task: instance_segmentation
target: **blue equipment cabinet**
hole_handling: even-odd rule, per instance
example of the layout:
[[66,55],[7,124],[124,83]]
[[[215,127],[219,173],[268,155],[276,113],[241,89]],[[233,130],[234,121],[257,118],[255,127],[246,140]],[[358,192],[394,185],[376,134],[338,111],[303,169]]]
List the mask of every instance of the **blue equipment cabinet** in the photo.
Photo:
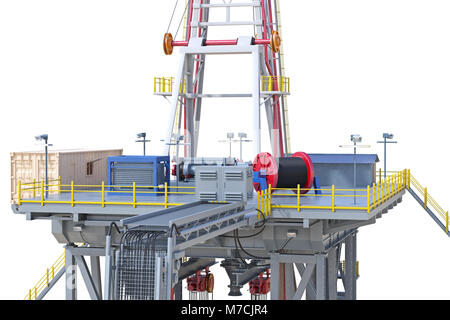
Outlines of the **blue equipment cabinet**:
[[[108,158],[108,191],[124,191],[122,192],[115,192],[109,194],[131,194],[133,182],[135,182],[137,186],[160,186],[167,182],[168,186],[170,182],[170,156],[113,156]],[[139,192],[160,191],[164,190],[160,188],[138,188],[136,191],[138,195],[148,195],[153,196],[162,195],[162,193],[141,193]]]

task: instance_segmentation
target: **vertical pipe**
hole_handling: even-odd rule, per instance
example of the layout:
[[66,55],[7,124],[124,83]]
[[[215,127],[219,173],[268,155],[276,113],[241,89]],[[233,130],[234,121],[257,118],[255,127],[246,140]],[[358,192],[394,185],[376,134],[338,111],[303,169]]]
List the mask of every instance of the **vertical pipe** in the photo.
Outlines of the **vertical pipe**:
[[111,236],[110,232],[106,235],[105,254],[105,273],[104,294],[104,300],[109,300],[111,299],[110,295],[111,287]]
[[45,183],[47,187],[46,192],[46,199],[48,196],[48,141],[49,140],[45,139]]
[[300,212],[300,196],[301,192],[300,188],[300,184],[298,184],[297,187],[297,211]]
[[33,198],[37,197],[36,196],[36,182],[34,178],[33,180]]
[[386,179],[386,148],[387,150],[386,145],[386,139],[387,139],[385,136],[384,141],[384,176]]
[[58,176],[58,194],[62,193],[61,192],[61,176]]

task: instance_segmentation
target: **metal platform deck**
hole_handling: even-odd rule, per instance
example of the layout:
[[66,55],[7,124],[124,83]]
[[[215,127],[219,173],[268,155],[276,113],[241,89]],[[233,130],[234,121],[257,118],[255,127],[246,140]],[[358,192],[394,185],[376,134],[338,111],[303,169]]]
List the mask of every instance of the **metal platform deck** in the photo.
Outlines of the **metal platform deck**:
[[[12,208],[15,213],[25,214],[28,220],[49,218],[52,216],[73,217],[75,221],[79,215],[98,215],[109,216],[115,220],[119,220],[124,217],[137,216],[195,202],[195,194],[168,194],[166,204],[163,196],[152,196],[136,195],[134,202],[132,195],[116,194],[105,193],[102,206],[102,192],[77,192],[72,206],[71,193],[50,194],[47,199],[43,200],[39,197],[28,199],[23,199],[20,205],[13,203]],[[359,192],[356,198],[353,197],[353,191],[335,191],[334,204],[335,210],[330,209],[333,205],[332,193],[315,194],[311,192],[300,197],[299,203],[296,195],[293,191],[276,192],[272,194],[270,202],[271,208],[270,218],[302,219],[316,219],[369,220],[380,213],[389,209],[401,200],[405,190],[400,190],[377,206],[370,202],[371,209],[367,210],[368,203],[363,191]],[[258,198],[255,192],[253,197],[246,205],[246,209],[256,209]]]

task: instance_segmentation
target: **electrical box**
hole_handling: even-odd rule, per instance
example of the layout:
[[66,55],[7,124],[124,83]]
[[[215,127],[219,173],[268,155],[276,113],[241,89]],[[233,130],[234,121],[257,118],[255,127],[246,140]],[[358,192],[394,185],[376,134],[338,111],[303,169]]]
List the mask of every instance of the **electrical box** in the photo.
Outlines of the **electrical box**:
[[155,193],[163,190],[162,186],[166,183],[169,184],[170,180],[170,160],[169,156],[117,156],[108,158],[108,191],[116,191],[109,194],[130,194],[133,189],[133,183],[136,183],[136,195],[148,195],[153,196],[162,195],[162,193]]
[[196,173],[195,177],[196,185],[196,199],[203,201],[246,201],[253,197],[252,174],[252,168],[249,166],[208,166],[206,167],[200,167],[196,168]]

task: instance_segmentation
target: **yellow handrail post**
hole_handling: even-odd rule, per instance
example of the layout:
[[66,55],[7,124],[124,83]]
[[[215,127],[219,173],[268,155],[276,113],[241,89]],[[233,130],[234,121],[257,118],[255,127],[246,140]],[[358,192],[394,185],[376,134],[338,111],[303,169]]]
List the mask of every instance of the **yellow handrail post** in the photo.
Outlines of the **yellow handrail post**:
[[300,184],[298,184],[297,187],[297,211],[300,212],[300,192],[301,192],[300,188]]
[[448,210],[445,214],[445,231],[448,235]]
[[407,187],[409,191],[410,188],[410,179],[411,175],[410,173],[410,169],[408,169],[407,174],[408,175],[407,180]]
[[156,92],[156,82],[157,78],[155,76],[154,78],[154,92]]
[[103,180],[102,183],[102,207],[105,207],[105,184]]
[[167,182],[165,182],[164,189],[164,193],[165,201],[164,206],[165,204],[165,208],[168,208],[168,204],[167,199],[168,197]]
[[263,202],[264,200],[263,204],[264,203],[263,211],[265,218],[267,215],[267,189],[265,189],[263,193]]
[[33,290],[29,289],[28,300],[31,300],[31,291]]
[[449,214],[447,210],[446,215],[446,232],[448,235],[449,229]]
[[390,180],[390,184],[389,182],[390,187],[389,192],[389,197],[393,196],[392,195],[393,189],[393,178],[391,175]]
[[73,208],[74,204],[74,183],[72,179],[71,184],[71,205]]
[[335,212],[335,185],[332,185],[332,212]]
[[137,183],[133,182],[133,208],[136,208],[136,184]]
[[58,194],[62,193],[61,192],[61,176],[59,176],[58,179]]
[[268,195],[269,193],[269,208],[268,206],[269,211],[268,213],[270,217],[271,214],[271,195],[272,191],[271,188],[271,184],[269,184]]
[[38,288],[34,287],[34,300],[37,300],[37,289]]
[[367,213],[370,213],[370,187],[371,186],[367,185]]
[[49,287],[49,270],[47,267],[46,276],[46,286]]
[[41,201],[41,206],[44,206],[44,181],[41,181],[40,191],[41,195],[40,193]]
[[22,190],[21,186],[21,182],[22,181],[18,180],[18,204],[20,207],[21,203],[21,193],[22,191],[21,188]]
[[372,205],[375,207],[376,200],[375,189],[375,183],[373,183],[372,194],[373,201]]
[[376,187],[376,205],[380,204],[379,203],[380,196],[379,193],[379,185],[377,182]]
[[399,182],[398,179],[398,174],[395,174],[394,178],[395,180],[395,193],[399,192],[398,191]]
[[260,191],[257,191],[257,210],[258,208],[257,215],[259,221],[260,218],[260,214],[261,216],[260,209],[261,211],[260,205],[261,199],[260,195]]
[[53,265],[52,267],[52,278],[53,280],[55,275],[54,272],[55,267]]
[[33,180],[33,198],[37,197],[36,196],[36,182],[34,178]]
[[428,194],[426,186],[424,189],[424,208],[427,208],[428,198]]
[[381,184],[382,178],[382,172],[380,167],[379,172],[379,181]]

